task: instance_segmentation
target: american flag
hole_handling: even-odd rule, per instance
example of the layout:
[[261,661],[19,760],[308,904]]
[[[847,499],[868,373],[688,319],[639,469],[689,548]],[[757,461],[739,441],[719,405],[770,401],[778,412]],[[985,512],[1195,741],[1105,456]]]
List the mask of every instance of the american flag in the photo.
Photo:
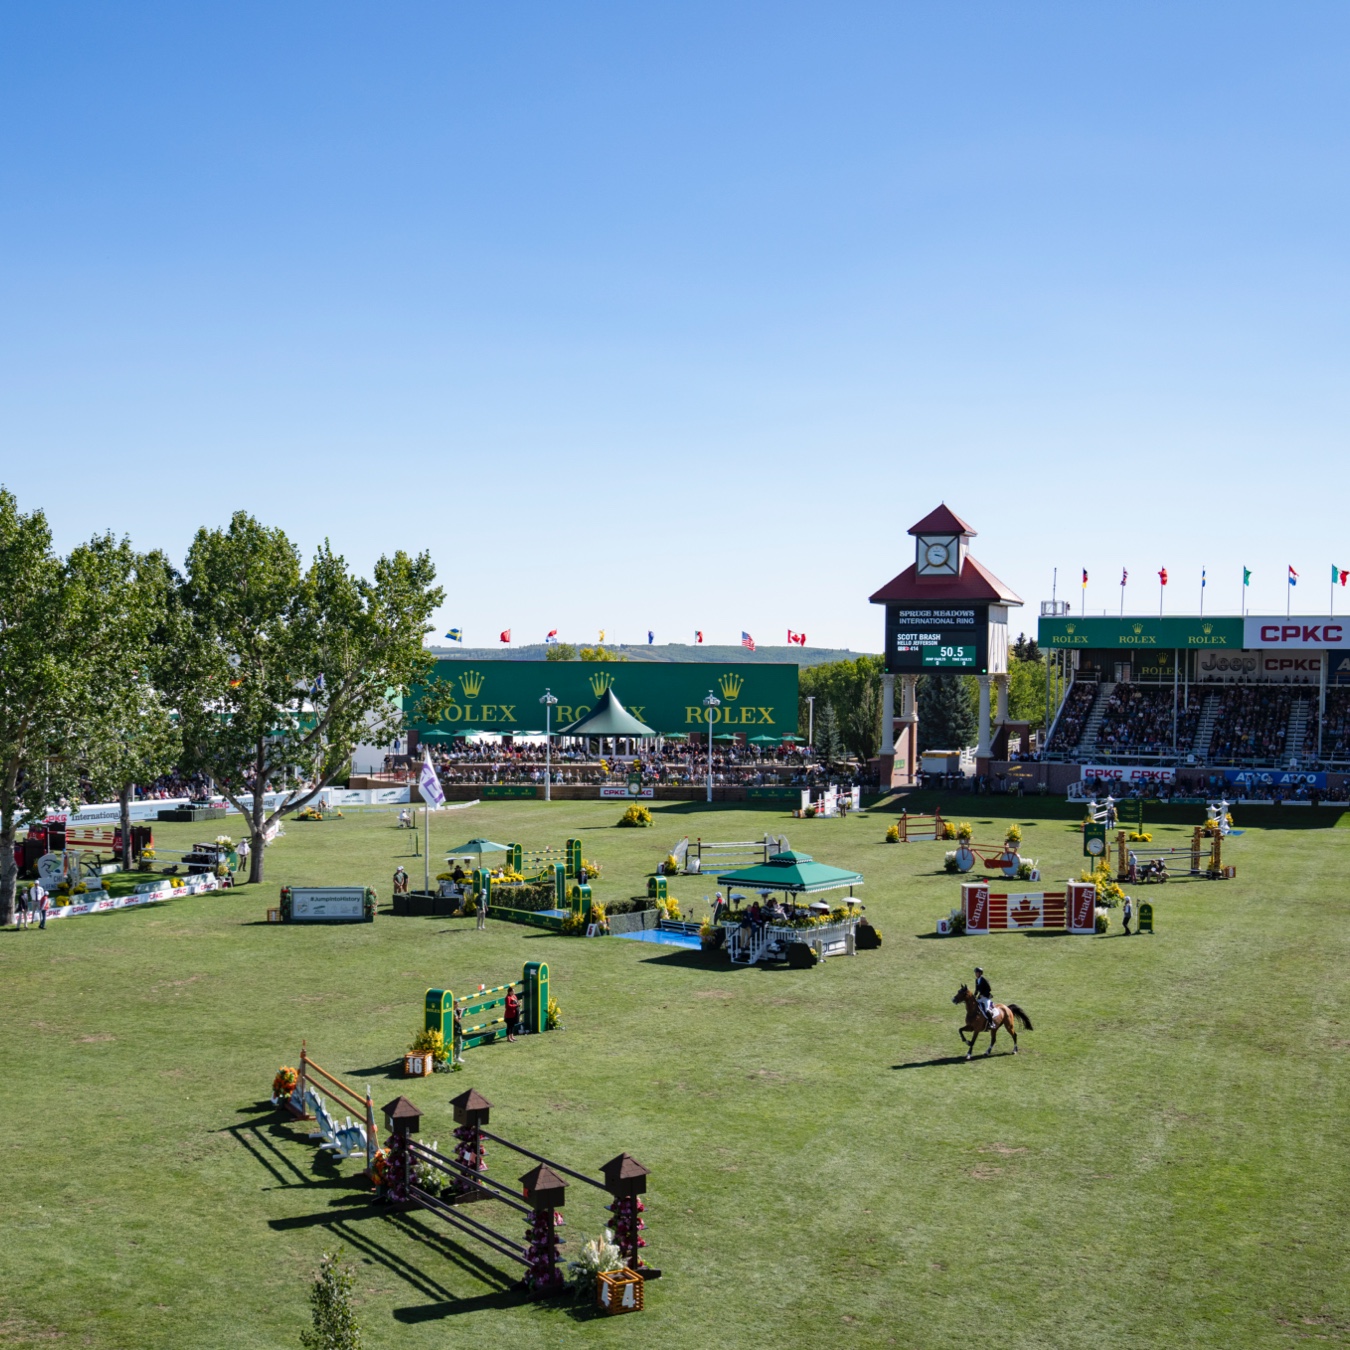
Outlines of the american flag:
[[743,631],[741,635],[741,646],[751,651],[755,651],[755,644],[753,638],[748,633]]

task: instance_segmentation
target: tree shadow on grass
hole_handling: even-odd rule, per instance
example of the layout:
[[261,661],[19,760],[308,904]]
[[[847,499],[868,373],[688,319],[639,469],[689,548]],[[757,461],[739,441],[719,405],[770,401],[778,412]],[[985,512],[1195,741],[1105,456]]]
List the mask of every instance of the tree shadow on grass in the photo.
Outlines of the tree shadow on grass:
[[710,957],[699,950],[677,948],[658,956],[642,958],[642,964],[658,964],[666,967],[698,970],[716,973],[729,973],[754,968],[749,966],[732,964],[722,953],[717,954],[723,958]]

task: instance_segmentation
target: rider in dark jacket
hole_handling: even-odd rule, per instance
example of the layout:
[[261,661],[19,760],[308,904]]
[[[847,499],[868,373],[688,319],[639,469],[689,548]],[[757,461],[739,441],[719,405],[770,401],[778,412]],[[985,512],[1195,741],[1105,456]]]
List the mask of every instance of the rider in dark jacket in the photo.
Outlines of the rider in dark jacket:
[[990,983],[985,976],[982,968],[976,966],[975,971],[976,976],[975,993],[977,1004],[986,1021],[987,1026],[992,1030],[995,1023],[995,1014],[993,1006],[992,991]]

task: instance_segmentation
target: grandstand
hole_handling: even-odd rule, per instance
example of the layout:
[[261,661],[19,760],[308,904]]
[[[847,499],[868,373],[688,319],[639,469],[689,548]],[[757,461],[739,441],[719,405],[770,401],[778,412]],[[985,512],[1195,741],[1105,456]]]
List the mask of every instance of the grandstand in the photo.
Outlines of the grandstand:
[[1184,766],[1195,768],[1317,771],[1350,769],[1350,637],[1344,650],[1334,647],[1350,629],[1338,621],[1232,618],[1075,619],[1061,612],[1042,616],[1038,638],[1065,682],[1043,758],[1070,764]]

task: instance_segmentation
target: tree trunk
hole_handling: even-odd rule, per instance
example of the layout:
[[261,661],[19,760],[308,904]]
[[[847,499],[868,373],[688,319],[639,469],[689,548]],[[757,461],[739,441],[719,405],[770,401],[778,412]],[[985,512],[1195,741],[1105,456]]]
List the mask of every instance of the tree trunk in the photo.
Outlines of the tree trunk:
[[131,783],[124,783],[119,791],[120,821],[122,844],[122,863],[123,871],[131,871],[133,853],[131,833]]
[[17,868],[14,852],[14,816],[12,808],[7,803],[0,811],[0,927],[6,927],[14,923]]

